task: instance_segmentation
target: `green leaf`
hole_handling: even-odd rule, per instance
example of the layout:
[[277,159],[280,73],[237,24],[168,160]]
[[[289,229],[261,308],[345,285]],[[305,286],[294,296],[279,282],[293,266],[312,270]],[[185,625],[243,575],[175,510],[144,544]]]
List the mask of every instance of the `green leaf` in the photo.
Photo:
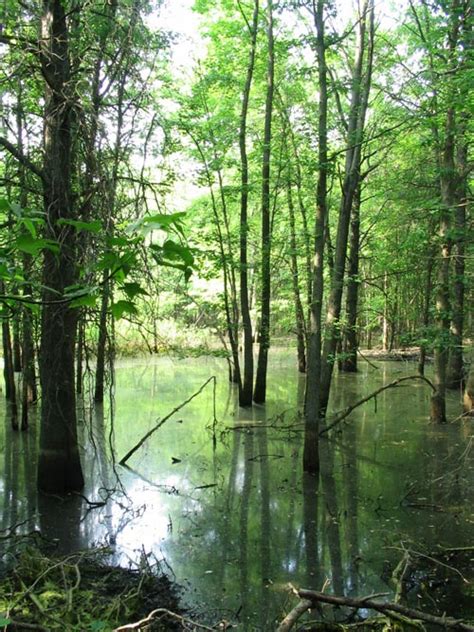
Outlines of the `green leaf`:
[[135,298],[135,296],[140,295],[149,295],[138,283],[134,282],[129,282],[123,284],[121,289],[124,291],[127,296],[131,299]]
[[178,257],[184,262],[186,266],[191,267],[194,263],[194,258],[189,248],[171,240],[166,240],[163,245],[163,253],[165,257],[172,259]]
[[5,198],[0,198],[0,212],[4,212],[10,210],[10,205],[7,199]]
[[55,241],[46,239],[38,239],[27,233],[23,233],[17,237],[13,244],[14,248],[31,255],[35,256],[39,254],[42,250],[47,249],[55,253],[59,252],[59,246]]
[[95,307],[97,302],[97,295],[88,294],[77,298],[71,301],[70,306],[71,308],[80,307]]
[[20,217],[22,216],[23,212],[23,208],[18,204],[14,202],[13,202],[9,205],[12,212],[13,212],[15,216]]
[[132,240],[124,237],[118,236],[114,236],[116,237],[107,237],[106,242],[107,246],[110,247],[116,246],[121,247],[125,247],[129,245],[129,244]]
[[1,617],[0,618],[0,626],[6,626],[11,624],[12,622],[12,620],[7,618]]
[[21,219],[21,222],[28,231],[33,238],[36,239],[37,235],[36,227],[35,227],[34,223],[30,218],[26,217],[25,217]]
[[160,213],[140,218],[137,222],[128,227],[128,231],[131,232],[139,231],[146,234],[153,230],[161,230],[167,232],[173,230],[182,234],[182,222],[187,213],[184,212],[175,212],[177,213],[165,214]]
[[85,231],[94,233],[98,233],[102,230],[102,226],[101,221],[97,220],[90,222],[86,222],[77,220],[69,219],[64,219],[62,218],[57,221],[57,225],[69,225],[74,227],[78,231]]
[[124,314],[135,314],[139,313],[133,302],[124,300],[119,300],[118,302],[112,303],[110,307],[113,317],[118,320],[118,319],[122,318]]

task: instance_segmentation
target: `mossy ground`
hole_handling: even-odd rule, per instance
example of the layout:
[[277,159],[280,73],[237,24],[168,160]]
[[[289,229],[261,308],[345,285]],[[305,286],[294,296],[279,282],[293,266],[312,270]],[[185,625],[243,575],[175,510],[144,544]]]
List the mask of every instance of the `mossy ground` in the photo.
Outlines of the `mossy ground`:
[[[13,566],[0,577],[0,628],[8,630],[29,629],[76,632],[109,632],[121,625],[137,621],[145,617],[154,609],[165,608],[174,612],[179,611],[178,590],[160,570],[158,564],[151,565],[145,557],[138,568],[121,568],[107,564],[107,551],[97,550],[77,553],[63,557],[49,557],[37,548],[27,548],[20,553]],[[162,618],[146,629],[151,630],[167,630],[176,629],[173,623]]]

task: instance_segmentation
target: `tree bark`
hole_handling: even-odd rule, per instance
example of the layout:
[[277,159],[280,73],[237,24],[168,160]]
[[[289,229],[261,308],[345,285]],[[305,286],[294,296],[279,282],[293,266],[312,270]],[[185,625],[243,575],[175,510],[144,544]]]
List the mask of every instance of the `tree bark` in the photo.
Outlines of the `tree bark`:
[[107,338],[107,321],[109,301],[110,289],[108,278],[109,271],[105,269],[102,290],[102,299],[98,326],[99,330],[98,336],[97,355],[95,381],[94,402],[103,402],[104,398],[105,366]]
[[58,220],[73,218],[71,195],[71,171],[74,95],[70,70],[67,21],[61,0],[43,0],[43,9],[39,55],[43,75],[45,79],[44,134],[44,206],[47,217],[47,237],[56,241],[60,246],[57,254],[47,250],[44,255],[43,274],[45,289],[43,295],[40,366],[40,378],[42,393],[40,447],[38,466],[38,488],[49,493],[60,493],[82,489],[84,482],[80,460],[77,436],[74,379],[74,352],[77,317],[77,310],[70,308],[68,304],[57,300],[76,280],[75,264],[76,260],[75,239],[72,227],[58,225]]
[[295,215],[292,192],[291,176],[289,175],[287,182],[287,199],[289,216],[290,232],[290,264],[294,301],[296,330],[298,369],[300,373],[306,373],[306,340],[304,312],[300,294],[298,260],[297,257],[298,250],[296,240]]
[[[12,404],[12,407],[16,408],[16,387],[14,373],[13,356],[12,345],[9,321],[5,317],[2,321],[2,330],[3,352],[4,368],[3,368],[5,387],[5,394],[6,400]],[[12,421],[13,428],[17,429],[16,419]]]
[[[357,50],[352,80],[351,105],[348,126],[345,170],[334,258],[334,267],[328,304],[321,376],[320,402],[319,402],[321,414],[325,414],[328,404],[337,346],[340,336],[340,317],[348,238],[350,219],[353,200],[360,181],[361,148],[371,83],[374,35],[374,11],[373,0],[365,0],[359,22]],[[369,17],[369,33],[366,39],[366,30]],[[367,52],[364,77],[364,57]]]
[[[423,308],[422,329],[421,334],[424,338],[427,334],[427,330],[430,318],[430,311],[432,288],[432,277],[434,262],[434,256],[430,251],[428,256],[426,276],[426,280],[424,300]],[[424,374],[426,358],[426,343],[422,342],[420,345],[420,352],[418,364],[418,372],[422,377]]]
[[463,141],[457,151],[456,175],[458,179],[457,188],[457,203],[454,210],[454,222],[453,259],[454,267],[451,333],[452,340],[447,371],[447,388],[452,389],[460,388],[463,382],[464,376],[463,345],[465,286],[465,251],[466,229],[466,210],[468,197],[466,176],[468,172],[467,161],[467,144]]
[[319,473],[319,413],[321,369],[322,321],[322,307],[324,283],[323,272],[325,227],[327,212],[327,181],[328,167],[327,144],[327,126],[328,104],[326,53],[324,11],[324,0],[318,0],[314,16],[316,32],[316,46],[318,65],[319,111],[318,126],[318,178],[316,194],[316,213],[314,233],[314,250],[309,327],[307,347],[307,367],[305,397],[305,432],[303,454],[303,468],[305,472],[315,474]]
[[268,355],[270,340],[270,310],[271,288],[271,231],[270,180],[271,140],[274,85],[274,46],[273,23],[273,0],[267,0],[267,18],[268,22],[267,33],[268,58],[267,63],[267,80],[262,165],[262,198],[261,207],[262,211],[261,256],[261,317],[259,337],[259,351],[253,400],[257,403],[264,403],[266,398]]
[[350,251],[348,269],[348,278],[346,298],[346,319],[347,319],[343,343],[343,357],[340,364],[340,370],[344,372],[357,372],[357,356],[358,348],[357,319],[358,299],[360,283],[358,276],[359,272],[359,253],[360,231],[360,208],[361,192],[359,186],[354,197],[351,222]]
[[440,163],[440,183],[442,206],[440,211],[439,228],[438,232],[440,247],[440,258],[436,291],[436,312],[437,338],[434,349],[434,382],[436,390],[431,399],[431,410],[430,417],[433,422],[440,423],[446,423],[446,410],[447,366],[451,344],[450,325],[450,276],[451,240],[450,236],[451,224],[451,213],[455,203],[454,156],[454,142],[455,114],[452,106],[447,111],[445,130],[446,135]]
[[248,281],[248,215],[249,173],[246,143],[246,132],[250,93],[255,63],[257,33],[258,27],[259,1],[255,0],[252,24],[250,28],[251,45],[246,79],[243,92],[239,134],[239,144],[241,164],[240,230],[240,300],[243,330],[243,357],[244,365],[242,385],[239,395],[239,406],[252,406],[252,398],[254,366],[253,357],[253,340]]

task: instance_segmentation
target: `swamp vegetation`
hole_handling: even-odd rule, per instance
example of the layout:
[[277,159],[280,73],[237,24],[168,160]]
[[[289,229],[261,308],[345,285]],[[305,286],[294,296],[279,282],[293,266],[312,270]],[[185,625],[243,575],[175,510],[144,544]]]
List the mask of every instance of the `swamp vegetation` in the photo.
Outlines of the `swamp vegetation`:
[[201,629],[286,630],[447,628],[474,631],[472,422],[474,413],[472,176],[473,102],[473,8],[470,0],[405,0],[379,4],[371,0],[4,0],[0,9],[0,293],[4,386],[0,449],[1,554],[0,624],[4,629],[73,630]]

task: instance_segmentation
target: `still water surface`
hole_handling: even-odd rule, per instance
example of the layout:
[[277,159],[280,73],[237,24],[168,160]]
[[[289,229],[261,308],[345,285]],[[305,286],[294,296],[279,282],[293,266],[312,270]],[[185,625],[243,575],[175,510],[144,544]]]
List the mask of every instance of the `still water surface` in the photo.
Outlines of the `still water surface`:
[[[287,584],[348,595],[394,592],[390,577],[406,549],[430,556],[438,547],[469,547],[474,541],[474,472],[471,448],[473,432],[472,420],[463,420],[441,427],[428,424],[429,388],[417,381],[386,392],[354,412],[332,440],[323,442],[321,479],[301,475],[302,442],[301,423],[296,412],[303,395],[304,379],[296,372],[293,351],[272,351],[268,403],[246,411],[237,407],[235,389],[228,384],[225,362],[214,358],[183,359],[147,358],[120,362],[116,373],[113,429],[108,408],[95,410],[85,404],[80,428],[87,484],[84,494],[90,501],[105,500],[105,507],[91,508],[80,496],[64,500],[37,496],[34,489],[36,430],[34,422],[28,434],[11,433],[7,413],[0,434],[0,500],[2,508],[1,529],[21,523],[16,533],[40,529],[43,536],[57,539],[60,552],[107,544],[113,548],[113,561],[126,565],[144,552],[162,560],[163,568],[184,588],[183,599],[199,617],[214,623],[223,619],[238,623],[242,630],[270,630],[294,602],[288,593]],[[427,584],[449,614],[474,616],[471,577],[451,571],[441,578],[419,566],[412,576],[411,604],[426,607]],[[375,362],[375,366],[361,363],[361,373],[337,376],[331,410],[339,410],[395,378],[415,373],[413,364],[399,362]],[[130,469],[115,465],[110,456],[112,447],[116,463],[164,416],[197,391],[212,374],[218,379],[214,398],[212,384],[168,421],[129,460]],[[452,419],[460,413],[457,395],[449,402]]]

